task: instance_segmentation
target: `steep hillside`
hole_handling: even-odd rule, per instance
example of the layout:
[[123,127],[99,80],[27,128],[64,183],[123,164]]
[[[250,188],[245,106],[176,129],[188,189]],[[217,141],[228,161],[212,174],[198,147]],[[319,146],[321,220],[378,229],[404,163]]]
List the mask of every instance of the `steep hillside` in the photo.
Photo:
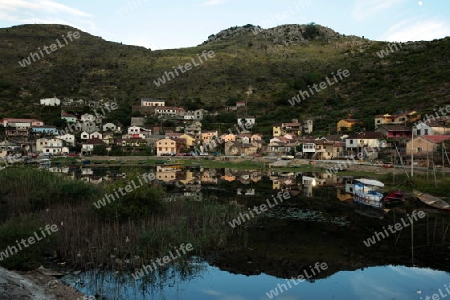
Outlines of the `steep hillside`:
[[[267,132],[271,122],[311,116],[323,118],[316,122],[316,129],[327,132],[330,124],[350,113],[367,121],[367,127],[373,126],[372,115],[400,110],[417,109],[422,113],[431,111],[449,102],[450,80],[450,38],[428,42],[397,44],[398,50],[393,47],[388,56],[381,58],[376,53],[389,47],[387,43],[370,41],[363,38],[342,35],[319,25],[304,25],[285,25],[265,30],[251,25],[230,28],[210,37],[201,45],[190,48],[155,51],[139,47],[110,42],[65,25],[26,25],[0,29],[0,118],[6,116],[39,116],[42,110],[36,110],[33,104],[41,98],[55,96],[60,98],[109,99],[116,98],[124,109],[142,97],[165,97],[170,104],[182,105],[190,109],[203,108],[214,111],[221,110],[237,101],[248,101],[248,114],[258,116],[258,126]],[[323,81],[339,69],[349,71],[350,76],[304,100],[293,108],[288,101],[302,90]],[[23,68],[19,62],[38,50],[66,37],[69,32],[79,31],[80,37]],[[196,61],[189,71],[175,73],[174,68]],[[154,82],[173,71],[175,75],[159,86]],[[201,56],[203,51],[214,51],[214,57]],[[224,122],[231,120],[231,114],[218,120]]]

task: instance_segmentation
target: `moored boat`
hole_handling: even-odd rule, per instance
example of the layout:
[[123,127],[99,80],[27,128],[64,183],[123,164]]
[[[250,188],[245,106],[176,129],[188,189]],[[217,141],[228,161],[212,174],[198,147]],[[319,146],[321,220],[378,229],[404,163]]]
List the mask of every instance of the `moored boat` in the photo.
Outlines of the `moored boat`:
[[382,189],[385,185],[383,183],[377,180],[367,179],[362,178],[354,180],[354,186],[353,193],[355,202],[370,206],[372,207],[381,208],[383,207],[383,198]]
[[384,204],[396,204],[400,203],[404,201],[404,192],[400,190],[396,190],[398,191],[394,191],[385,196],[383,200]]
[[450,211],[450,204],[438,197],[425,193],[419,192],[421,191],[414,190],[413,193],[419,200],[428,205],[438,209]]

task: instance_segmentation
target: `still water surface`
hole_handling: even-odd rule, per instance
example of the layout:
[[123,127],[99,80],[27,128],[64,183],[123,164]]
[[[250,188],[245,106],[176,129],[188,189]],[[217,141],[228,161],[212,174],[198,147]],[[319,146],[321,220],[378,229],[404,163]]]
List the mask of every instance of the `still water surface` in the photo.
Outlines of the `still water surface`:
[[[232,239],[224,250],[216,254],[216,259],[193,258],[190,271],[170,269],[163,274],[157,273],[152,283],[136,281],[130,276],[116,276],[112,273],[89,272],[67,276],[63,279],[87,295],[101,295],[105,299],[175,299],[196,300],[207,299],[230,300],[271,299],[291,300],[298,299],[397,299],[431,299],[434,293],[439,295],[439,300],[447,297],[450,284],[448,238],[439,236],[440,229],[448,225],[447,220],[430,216],[415,228],[413,241],[409,230],[379,242],[377,246],[364,247],[363,240],[372,236],[381,225],[396,224],[400,216],[393,210],[387,214],[369,211],[346,200],[345,185],[348,178],[315,173],[299,173],[222,169],[180,169],[160,168],[149,170],[155,173],[173,201],[214,199],[223,203],[250,207],[261,203],[281,190],[290,192],[293,198],[271,210],[249,230],[244,241],[240,238]],[[310,280],[288,286],[287,279],[302,273],[298,266],[314,265],[315,262],[326,262],[330,267],[329,272]],[[125,169],[85,169],[67,175],[94,183],[109,180]],[[437,243],[442,237],[444,246]],[[437,245],[430,248],[431,241]],[[411,244],[415,246],[413,254]]]

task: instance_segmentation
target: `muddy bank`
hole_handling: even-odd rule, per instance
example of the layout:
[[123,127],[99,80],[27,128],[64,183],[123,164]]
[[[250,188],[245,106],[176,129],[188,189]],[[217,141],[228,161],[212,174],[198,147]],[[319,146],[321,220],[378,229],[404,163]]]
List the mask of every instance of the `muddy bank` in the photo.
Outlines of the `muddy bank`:
[[61,299],[68,300],[72,300],[83,299],[84,294],[80,293],[75,289],[64,284],[56,277],[43,274],[42,270],[38,270],[27,272],[18,272],[10,271],[0,267],[0,299],[5,300],[30,299],[37,300],[57,300]]

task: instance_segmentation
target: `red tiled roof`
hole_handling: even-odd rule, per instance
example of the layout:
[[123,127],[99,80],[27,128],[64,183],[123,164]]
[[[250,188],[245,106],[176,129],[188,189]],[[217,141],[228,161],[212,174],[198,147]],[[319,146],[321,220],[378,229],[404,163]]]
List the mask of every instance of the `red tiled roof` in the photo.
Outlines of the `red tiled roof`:
[[156,107],[156,110],[169,110],[184,111],[184,109],[179,107],[167,106],[159,106],[161,107]]
[[3,121],[2,122],[6,121],[9,122],[42,122],[42,121],[35,119],[16,118],[5,118],[1,120]]
[[450,140],[450,135],[422,135],[424,136],[419,136],[433,143],[437,144],[447,140]]

